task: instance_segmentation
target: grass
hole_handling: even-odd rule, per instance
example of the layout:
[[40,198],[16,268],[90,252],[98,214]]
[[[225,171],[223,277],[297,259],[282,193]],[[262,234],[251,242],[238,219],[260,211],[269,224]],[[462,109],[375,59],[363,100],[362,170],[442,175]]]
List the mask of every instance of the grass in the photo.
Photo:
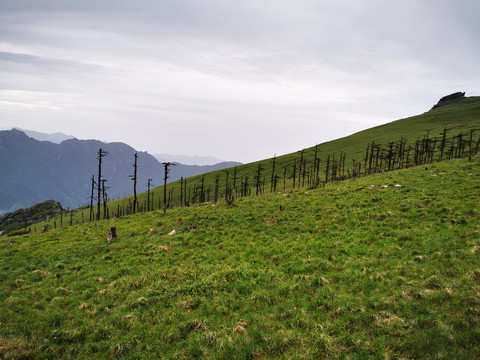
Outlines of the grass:
[[[455,160],[326,185],[320,189],[239,198],[232,207],[223,204],[171,209],[166,215],[156,211],[5,239],[0,244],[0,353],[7,359],[132,358],[201,359],[419,359],[436,358],[475,359],[480,352],[480,222],[479,217],[480,157],[471,160]],[[118,239],[109,243],[105,240],[112,225],[117,228]]]

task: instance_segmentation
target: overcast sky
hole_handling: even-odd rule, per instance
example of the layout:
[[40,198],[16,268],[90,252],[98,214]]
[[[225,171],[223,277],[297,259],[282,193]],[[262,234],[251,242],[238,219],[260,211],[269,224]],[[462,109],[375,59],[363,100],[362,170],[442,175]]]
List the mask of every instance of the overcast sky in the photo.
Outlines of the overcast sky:
[[208,0],[0,0],[0,129],[22,128],[50,133],[61,132],[83,139],[124,142],[143,152],[215,156],[225,160],[249,162],[295,151],[357,132],[370,127],[427,111],[443,96],[458,91],[465,91],[467,96],[480,95],[480,21],[480,1],[474,0]]

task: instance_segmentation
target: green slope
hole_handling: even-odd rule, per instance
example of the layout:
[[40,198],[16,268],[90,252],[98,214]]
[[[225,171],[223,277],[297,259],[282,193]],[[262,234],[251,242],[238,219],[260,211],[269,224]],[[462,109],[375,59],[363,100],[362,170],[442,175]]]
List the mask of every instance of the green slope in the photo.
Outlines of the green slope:
[[[480,266],[480,219],[479,214],[480,160],[478,156],[470,160],[455,160],[344,181],[317,189],[248,197],[236,201],[235,206],[209,205],[172,209],[165,215],[157,211],[12,238],[12,245],[0,238],[0,352],[4,358],[75,359],[79,358],[168,359],[424,359],[428,358],[473,359],[480,353]],[[116,226],[118,239],[110,243],[106,241],[108,228]]]
[[[325,176],[325,166],[327,157],[344,153],[347,167],[351,167],[352,160],[360,161],[364,160],[367,144],[373,142],[386,146],[391,142],[406,138],[407,144],[413,146],[416,140],[423,137],[428,133],[431,138],[435,137],[440,138],[444,128],[448,128],[448,137],[455,136],[461,133],[468,135],[471,130],[479,130],[475,134],[476,141],[480,134],[480,97],[468,97],[462,99],[458,99],[448,104],[429,112],[416,116],[396,121],[369,129],[346,137],[317,145],[317,157],[320,161],[319,179],[323,180]],[[264,187],[266,191],[270,192],[273,164],[271,158],[262,161],[244,165],[237,167],[237,189],[247,176],[249,180],[249,187],[252,193],[256,192],[254,179],[259,163],[263,169],[262,176],[265,181]],[[287,183],[286,187],[292,187],[292,174],[295,160],[297,164],[297,172],[300,159],[299,152],[277,157],[275,174],[280,177],[277,187],[278,191],[283,190],[283,181],[284,171],[286,166]],[[219,199],[225,194],[226,170],[205,174],[205,189],[210,188],[210,201],[212,201],[215,187],[215,176],[220,175],[219,188]],[[180,182],[176,182],[168,186],[170,190],[173,189],[173,199],[170,205],[178,205],[180,200]],[[313,166],[315,150],[315,146],[304,149],[304,158],[307,162],[307,170]],[[187,187],[190,191],[192,197],[194,186],[199,187],[201,183],[202,175],[187,179]],[[229,186],[233,186],[234,169],[229,169]],[[157,203],[160,196],[163,202],[163,191],[161,186],[155,190],[157,195]],[[140,203],[145,202],[145,197],[140,197]],[[116,204],[112,204],[114,210]]]
[[63,209],[60,203],[53,200],[48,200],[28,208],[18,210],[0,217],[0,230],[2,235],[24,229],[34,223],[36,223],[57,215],[64,210]]
[[[367,147],[373,142],[381,145],[382,149],[387,149],[390,142],[397,144],[400,139],[406,139],[406,147],[414,147],[417,140],[425,138],[428,133],[430,139],[437,139],[435,156],[437,157],[441,135],[444,129],[448,129],[447,137],[450,141],[459,134],[464,134],[464,139],[469,139],[470,134],[473,134],[472,144],[476,144],[480,136],[480,97],[467,97],[452,101],[436,109],[417,116],[399,120],[356,133],[352,135],[305,149],[302,157],[306,162],[306,170],[307,180],[301,182],[302,187],[308,187],[308,175],[312,173],[316,150],[319,163],[318,175],[321,186],[325,178],[326,161],[330,156],[330,163],[334,156],[337,162],[340,156],[345,156],[345,177],[353,173],[353,162],[360,163],[364,172],[364,161]],[[235,192],[231,191],[233,197],[237,198],[242,196],[242,185],[248,180],[248,189],[251,194],[256,194],[255,179],[259,164],[263,169],[261,173],[262,190],[270,193],[273,170],[273,162],[271,158],[258,162],[247,164],[226,170],[217,171],[186,179],[186,193],[182,196],[184,204],[186,195],[189,204],[200,203],[206,201],[213,202],[215,190],[215,178],[219,176],[219,185],[218,196],[219,201],[224,200],[228,174],[228,188],[233,189],[233,178],[236,170],[236,177]],[[299,152],[277,157],[275,161],[275,175],[278,176],[277,192],[283,191],[285,175],[285,187],[288,192],[292,189],[294,167],[296,167],[296,186],[299,186],[299,165],[301,156]],[[133,196],[109,202],[109,210],[110,216],[128,213],[129,204],[133,203]],[[171,207],[180,206],[180,198],[181,188],[185,189],[185,184],[181,185],[179,180],[168,185],[167,201]],[[162,209],[164,200],[163,195],[163,185],[152,190],[153,200],[150,207],[154,209]],[[85,209],[73,213],[72,223],[79,223],[83,221],[89,220],[89,211]],[[138,196],[139,208],[147,209],[147,194],[143,193]],[[201,200],[200,189],[203,177],[204,184],[204,196]],[[60,219],[54,219],[48,224],[53,227],[55,221],[59,225]],[[198,193],[194,202],[193,197],[196,189]],[[38,229],[42,228],[45,224],[39,224]]]

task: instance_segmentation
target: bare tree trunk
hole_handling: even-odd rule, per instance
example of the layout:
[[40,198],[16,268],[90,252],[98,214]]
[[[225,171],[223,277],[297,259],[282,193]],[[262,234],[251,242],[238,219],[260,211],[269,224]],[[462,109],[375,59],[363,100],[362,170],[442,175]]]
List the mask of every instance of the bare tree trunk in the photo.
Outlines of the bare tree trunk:
[[219,181],[219,175],[216,175],[215,180],[215,184],[214,199],[214,203],[216,204],[218,200]]
[[293,172],[292,171],[293,179],[293,184],[292,189],[295,189],[296,179],[296,159],[294,159]]
[[228,202],[229,198],[229,189],[228,185],[229,173],[228,171],[224,171],[226,172],[225,190],[225,201]]
[[261,168],[261,163],[258,163],[257,172],[254,179],[255,179],[256,183],[256,195],[258,196],[262,191],[262,183],[261,174],[263,170],[262,166]]
[[237,171],[237,167],[236,165],[234,169],[233,180],[233,187],[232,191],[233,191],[232,197],[235,198],[237,193],[236,187]]
[[101,183],[102,185],[102,194],[104,213],[103,218],[106,219],[108,218],[107,209],[107,196],[105,182],[107,181],[106,179],[102,179]]
[[298,187],[299,189],[301,185],[300,184],[302,173],[303,160],[304,150],[301,150],[300,153],[300,160],[298,176]]
[[187,206],[188,199],[187,196],[187,178],[185,178],[184,181],[184,205]]
[[325,183],[327,183],[329,178],[329,174],[330,160],[330,154],[328,154],[326,163],[325,172]]
[[205,193],[204,182],[205,178],[204,180],[204,174],[202,177],[201,184],[200,201],[202,203],[206,202],[205,201]]
[[180,206],[183,207],[183,177],[181,177],[180,182],[181,187],[180,190]]
[[131,177],[134,183],[134,194],[133,209],[133,213],[136,213],[137,195],[136,191],[137,177],[137,163],[138,155],[139,154],[135,153],[134,158],[135,158],[134,165],[134,174],[129,176],[130,177]]
[[271,187],[270,191],[271,193],[274,187],[275,170],[276,160],[276,154],[274,154],[272,161],[272,168],[271,183]]
[[97,159],[99,160],[98,169],[98,176],[97,180],[98,184],[97,189],[98,190],[97,195],[97,217],[96,215],[97,220],[100,220],[100,216],[101,196],[101,186],[100,186],[102,178],[102,170],[101,172],[102,166],[101,168],[102,162],[102,158],[108,155],[108,152],[107,152],[100,148],[98,152],[98,156]]
[[[150,195],[151,183],[152,179],[150,177],[147,181],[147,211],[150,211]],[[153,204],[153,200],[152,198],[152,202]]]
[[94,191],[95,183],[94,179],[94,175],[92,175],[91,184],[91,189],[90,206],[90,222],[92,222],[93,218],[93,209]]
[[176,166],[176,164],[168,162],[164,162],[162,163],[164,166],[164,209],[163,209],[165,214],[166,213],[167,205],[167,182],[169,170],[170,165],[171,166]]

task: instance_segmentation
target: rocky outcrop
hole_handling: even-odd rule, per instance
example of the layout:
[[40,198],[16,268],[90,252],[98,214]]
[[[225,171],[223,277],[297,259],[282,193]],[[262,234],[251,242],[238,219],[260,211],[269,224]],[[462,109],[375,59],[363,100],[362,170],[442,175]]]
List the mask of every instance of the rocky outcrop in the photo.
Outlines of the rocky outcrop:
[[44,221],[53,216],[57,215],[64,210],[60,203],[53,200],[47,200],[47,201],[37,204],[29,208],[24,209],[20,209],[14,212],[9,213],[2,217],[0,217],[0,229],[4,232],[20,229],[27,225],[31,225],[38,222]]
[[433,106],[431,110],[433,110],[437,108],[445,105],[451,102],[451,101],[465,97],[465,92],[457,92],[443,97],[439,100],[437,104]]

